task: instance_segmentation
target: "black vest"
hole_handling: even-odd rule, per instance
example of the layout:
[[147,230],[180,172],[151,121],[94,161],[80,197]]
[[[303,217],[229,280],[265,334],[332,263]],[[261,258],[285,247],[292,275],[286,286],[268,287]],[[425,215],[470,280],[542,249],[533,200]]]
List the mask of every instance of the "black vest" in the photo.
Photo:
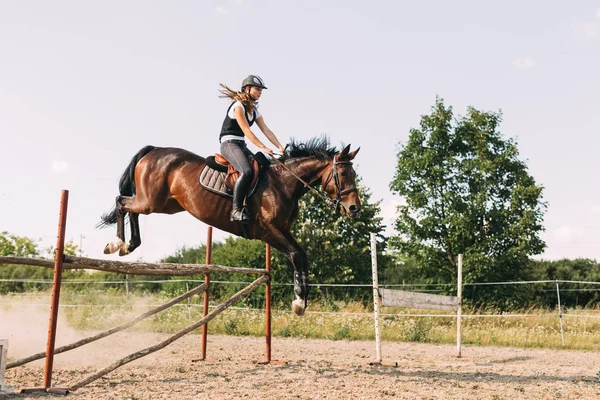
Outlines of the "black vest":
[[[235,103],[234,101],[229,107],[222,125],[221,131],[219,137],[219,141],[221,141],[222,137],[227,135],[231,135],[238,136],[243,140],[244,136],[245,136],[243,132],[236,119],[230,118],[228,114],[231,108]],[[256,112],[253,113],[252,119],[248,119],[248,115],[244,110],[244,115],[249,125],[252,126],[255,121],[256,117]]]

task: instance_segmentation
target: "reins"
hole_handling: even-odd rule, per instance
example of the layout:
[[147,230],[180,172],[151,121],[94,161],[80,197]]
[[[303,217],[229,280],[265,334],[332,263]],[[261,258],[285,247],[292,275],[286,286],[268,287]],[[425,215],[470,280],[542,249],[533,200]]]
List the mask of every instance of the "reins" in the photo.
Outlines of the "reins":
[[352,165],[352,161],[338,161],[334,158],[331,173],[327,180],[323,185],[324,189],[333,177],[334,181],[334,186],[336,190],[336,198],[334,199],[325,196],[320,192],[293,172],[285,163],[274,157],[272,159],[276,161],[286,169],[299,181],[307,188],[309,189],[325,202],[332,211],[337,212],[340,208],[342,196],[355,191],[358,191],[356,187],[351,188],[341,191],[339,187],[339,178],[337,174],[336,164],[347,164]]

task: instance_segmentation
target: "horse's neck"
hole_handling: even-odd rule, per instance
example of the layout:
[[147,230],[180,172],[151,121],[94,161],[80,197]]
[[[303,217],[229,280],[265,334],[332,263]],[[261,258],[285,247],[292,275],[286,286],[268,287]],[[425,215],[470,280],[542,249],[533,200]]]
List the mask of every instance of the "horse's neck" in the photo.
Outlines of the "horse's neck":
[[293,193],[295,197],[299,197],[307,191],[303,183],[290,173],[290,171],[304,181],[312,186],[316,186],[321,183],[323,174],[324,174],[329,164],[329,160],[320,160],[315,157],[307,157],[305,158],[292,159],[285,164],[288,169],[282,169],[281,172],[285,180],[291,182],[285,186],[293,188]]

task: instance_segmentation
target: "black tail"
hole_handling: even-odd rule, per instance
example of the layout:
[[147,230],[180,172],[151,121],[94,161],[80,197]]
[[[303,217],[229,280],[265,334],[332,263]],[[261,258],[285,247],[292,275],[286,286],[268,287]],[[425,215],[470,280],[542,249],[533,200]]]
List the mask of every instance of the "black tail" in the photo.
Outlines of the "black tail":
[[[135,174],[135,169],[140,159],[156,148],[153,146],[145,146],[134,156],[122,175],[119,182],[119,191],[120,195],[129,196],[135,195],[136,191],[134,178]],[[110,212],[101,216],[101,221],[96,226],[96,228],[101,228],[113,225],[117,223],[117,219],[116,204]]]

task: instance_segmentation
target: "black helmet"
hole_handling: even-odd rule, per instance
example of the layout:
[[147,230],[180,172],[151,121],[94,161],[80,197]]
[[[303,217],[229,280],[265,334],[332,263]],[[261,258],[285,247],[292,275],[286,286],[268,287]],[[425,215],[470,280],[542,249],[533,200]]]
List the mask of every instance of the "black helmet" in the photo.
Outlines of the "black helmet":
[[263,89],[267,89],[262,78],[256,75],[250,75],[244,79],[242,83],[242,91],[245,87],[249,86],[253,86],[258,87]]

